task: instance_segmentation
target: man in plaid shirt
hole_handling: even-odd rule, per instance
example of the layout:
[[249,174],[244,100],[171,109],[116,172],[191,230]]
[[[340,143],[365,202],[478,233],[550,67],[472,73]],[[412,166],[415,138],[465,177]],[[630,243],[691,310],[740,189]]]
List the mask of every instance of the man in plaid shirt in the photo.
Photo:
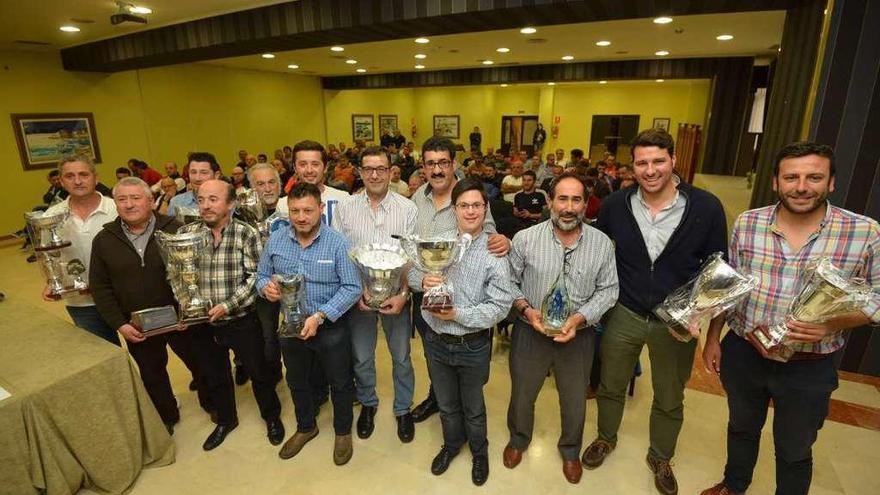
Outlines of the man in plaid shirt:
[[[745,301],[725,315],[730,330],[720,344],[719,337],[725,318],[723,314],[713,320],[707,335],[703,356],[706,367],[719,374],[728,398],[729,413],[727,459],[723,480],[702,495],[743,494],[750,485],[770,399],[773,403],[777,494],[807,494],[812,476],[812,446],[828,412],[830,395],[838,384],[834,354],[845,344],[843,330],[880,322],[880,226],[877,221],[831,205],[826,199],[835,186],[834,153],[829,146],[812,143],[795,143],[785,147],[777,154],[772,185],[779,198],[778,204],[745,212],[736,221],[730,243],[730,264],[743,272],[758,277],[758,286]],[[786,322],[795,353],[787,363],[769,360],[764,349],[745,337],[757,327],[784,321],[790,301],[796,296],[798,277],[810,261],[825,256],[848,277],[862,277],[874,288],[873,299],[860,310],[820,323],[809,323],[793,320]]]

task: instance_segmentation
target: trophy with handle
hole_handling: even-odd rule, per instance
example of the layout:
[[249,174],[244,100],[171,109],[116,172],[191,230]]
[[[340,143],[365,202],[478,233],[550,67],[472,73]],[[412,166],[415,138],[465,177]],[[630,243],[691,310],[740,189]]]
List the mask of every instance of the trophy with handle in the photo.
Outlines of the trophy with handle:
[[293,274],[276,274],[272,275],[272,279],[278,286],[281,297],[281,307],[282,321],[278,329],[278,336],[282,338],[302,338],[302,331],[304,327],[304,323],[308,316],[304,307],[305,287],[305,280],[302,274],[297,273]]
[[348,254],[358,269],[365,289],[365,304],[373,310],[378,310],[386,300],[400,291],[401,283],[401,277],[408,264],[409,260],[405,251],[397,245],[381,243],[372,243],[351,249]]
[[[416,266],[422,271],[435,276],[442,276],[451,265],[460,260],[473,239],[470,234],[464,234],[456,239],[431,239],[425,240],[413,235],[401,238],[401,246]],[[425,291],[422,301],[421,308],[430,311],[438,311],[451,309],[453,305],[453,288],[451,283],[444,282]]]
[[157,231],[155,235],[167,269],[168,279],[180,307],[179,324],[194,324],[209,321],[208,312],[213,305],[210,300],[204,297],[199,286],[201,260],[211,240],[209,231],[205,229],[198,229],[194,231],[174,234]]
[[257,191],[253,189],[249,189],[236,195],[236,204],[235,211],[239,219],[255,228],[260,235],[261,239],[264,243],[268,238],[270,233],[267,221],[267,211],[264,204]]
[[24,214],[27,226],[27,231],[49,288],[47,296],[52,299],[57,300],[77,294],[88,294],[89,290],[87,282],[84,278],[86,267],[83,261],[77,258],[71,241],[64,239],[61,233],[63,226],[69,217],[69,210],[65,209],[55,213],[39,212],[28,212]]

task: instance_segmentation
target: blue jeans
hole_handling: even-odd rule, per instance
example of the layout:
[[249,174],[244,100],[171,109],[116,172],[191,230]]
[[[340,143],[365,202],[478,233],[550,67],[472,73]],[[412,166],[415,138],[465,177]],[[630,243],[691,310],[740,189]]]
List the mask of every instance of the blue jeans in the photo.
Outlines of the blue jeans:
[[487,456],[488,450],[486,412],[483,390],[484,385],[488,383],[491,353],[491,342],[486,331],[486,337],[464,343],[445,343],[432,329],[424,333],[424,345],[430,377],[432,381],[440,413],[445,448],[457,454],[466,440],[473,456]]
[[377,342],[377,320],[381,317],[383,330],[392,360],[392,371],[394,387],[394,415],[399,416],[408,413],[412,404],[414,389],[414,373],[410,353],[410,335],[411,329],[410,306],[408,302],[399,315],[385,315],[371,311],[361,311],[354,307],[349,314],[351,334],[353,366],[356,385],[356,397],[364,406],[377,407],[379,402],[376,392],[376,375],[375,353]]
[[101,317],[96,306],[66,306],[67,311],[76,326],[85,330],[92,334],[105,340],[117,346],[121,346],[118,336],[116,331],[108,326]]

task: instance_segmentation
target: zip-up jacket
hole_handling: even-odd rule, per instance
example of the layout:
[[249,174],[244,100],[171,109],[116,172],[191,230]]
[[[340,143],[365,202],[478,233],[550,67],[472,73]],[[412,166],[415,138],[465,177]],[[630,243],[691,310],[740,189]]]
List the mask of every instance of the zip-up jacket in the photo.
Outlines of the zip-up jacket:
[[678,186],[678,191],[686,201],[684,214],[665,247],[656,260],[652,262],[631,205],[631,197],[638,192],[638,184],[613,193],[604,200],[595,226],[609,236],[615,244],[615,254],[620,288],[618,301],[630,310],[647,318],[653,316],[653,309],[672,291],[684,284],[697,275],[702,264],[709,255],[720,251],[727,260],[727,230],[725,213],[720,201],[712,194],[682,181]]
[[90,265],[89,282],[91,292],[100,315],[111,328],[116,329],[129,322],[131,313],[138,310],[169,305],[177,306],[172,290],[166,279],[166,270],[154,233],[160,230],[169,233],[175,233],[181,224],[171,217],[155,214],[156,220],[154,231],[146,246],[143,262],[123,230],[121,217],[104,225],[102,231],[97,234],[93,242]]

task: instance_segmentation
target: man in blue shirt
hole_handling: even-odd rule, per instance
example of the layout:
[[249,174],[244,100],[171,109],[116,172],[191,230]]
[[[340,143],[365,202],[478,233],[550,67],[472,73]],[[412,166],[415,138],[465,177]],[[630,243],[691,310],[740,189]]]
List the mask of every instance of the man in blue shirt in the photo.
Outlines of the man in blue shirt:
[[348,257],[349,242],[343,235],[322,223],[323,208],[319,187],[301,181],[292,188],[287,198],[291,229],[278,229],[271,235],[260,260],[256,285],[258,293],[270,301],[280,301],[281,294],[277,283],[271,279],[273,274],[302,274],[305,279],[304,309],[309,316],[305,321],[299,337],[280,339],[282,357],[287,368],[286,380],[293,396],[298,430],[284,445],[278,455],[287,460],[298,454],[304,445],[318,434],[316,419],[318,401],[313,384],[312,373],[322,373],[330,385],[334,414],[335,440],[333,458],[337,465],[346,464],[352,456],[353,386],[350,334],[344,315],[360,298],[362,290],[357,269]]

